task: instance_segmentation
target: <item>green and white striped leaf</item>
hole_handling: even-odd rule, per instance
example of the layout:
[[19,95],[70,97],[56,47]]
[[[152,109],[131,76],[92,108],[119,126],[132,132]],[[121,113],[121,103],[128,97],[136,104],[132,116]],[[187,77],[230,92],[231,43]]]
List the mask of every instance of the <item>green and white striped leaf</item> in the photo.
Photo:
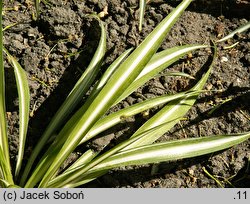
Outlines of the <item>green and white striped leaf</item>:
[[88,163],[94,158],[97,156],[97,153],[92,150],[88,150],[82,155],[81,156],[81,157],[74,162],[68,169],[66,169],[64,173],[66,173],[72,171],[74,169],[80,167],[78,166],[82,166]]
[[92,92],[91,93],[90,98],[92,98],[91,95],[93,95],[95,96],[104,86],[110,78],[114,72],[115,72],[122,62],[126,59],[133,49],[132,47],[124,52],[111,64],[105,72],[96,86],[94,87]]
[[0,1],[0,147],[2,155],[5,158],[1,161],[3,162],[1,168],[1,175],[5,177],[1,179],[5,179],[8,183],[13,184],[13,178],[12,178],[10,162],[9,153],[8,139],[7,132],[6,109],[5,104],[5,80],[4,71],[3,50],[3,42],[2,21],[2,11],[3,3],[4,2]]
[[8,169],[9,167],[7,166],[7,162],[6,162],[4,153],[3,152],[1,147],[0,150],[0,179],[5,180],[6,180],[7,177],[8,179],[8,175],[7,172],[8,174]]
[[194,77],[186,73],[182,72],[167,72],[163,75],[166,76],[174,76],[185,77],[191,79],[196,79]]
[[227,35],[221,39],[215,42],[218,42],[216,43],[222,42],[234,37],[235,35],[243,32],[249,29],[250,27],[250,21],[248,22],[244,25],[241,26],[232,32]]
[[30,100],[30,96],[28,82],[26,73],[16,59],[8,53],[8,52],[5,48],[5,53],[7,54],[8,58],[14,69],[15,77],[17,86],[19,103],[19,144],[17,160],[15,172],[15,178],[17,179],[19,175],[21,169],[22,163],[25,147],[26,137],[28,128],[29,116]]
[[230,135],[221,135],[193,138],[186,139],[166,142],[147,145],[125,151],[120,152],[115,155],[108,158],[98,165],[94,167],[91,171],[101,171],[122,166],[133,165],[139,165],[167,161],[180,159],[194,157],[218,151],[229,148],[242,142],[250,138],[250,132],[246,133]]
[[139,31],[141,32],[142,31],[142,27],[144,19],[145,10],[146,6],[146,0],[140,0],[139,3]]

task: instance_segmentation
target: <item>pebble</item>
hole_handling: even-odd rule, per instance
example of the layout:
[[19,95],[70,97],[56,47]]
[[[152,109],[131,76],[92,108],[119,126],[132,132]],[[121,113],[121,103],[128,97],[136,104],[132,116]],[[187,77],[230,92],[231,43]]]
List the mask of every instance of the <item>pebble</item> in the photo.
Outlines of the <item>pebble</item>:
[[224,56],[222,57],[221,58],[221,62],[227,62],[228,60],[228,58]]

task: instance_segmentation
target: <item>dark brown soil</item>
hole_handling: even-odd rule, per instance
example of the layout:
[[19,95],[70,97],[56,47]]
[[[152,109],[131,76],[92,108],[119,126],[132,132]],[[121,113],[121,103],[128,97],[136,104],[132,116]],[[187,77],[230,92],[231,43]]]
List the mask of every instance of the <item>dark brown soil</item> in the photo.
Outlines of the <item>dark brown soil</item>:
[[[103,66],[103,70],[127,48],[136,47],[147,35],[172,9],[180,1],[171,1],[153,0],[147,6],[142,33],[138,32],[138,0],[84,0],[48,0],[49,4],[41,4],[41,15],[37,21],[33,20],[32,15],[34,8],[31,1],[18,0],[18,1],[5,1],[4,27],[16,23],[18,24],[4,31],[4,44],[11,54],[15,56],[26,71],[28,76],[31,95],[31,114],[26,155],[27,159],[42,132],[59,106],[63,101],[89,62],[96,48],[99,36],[99,30],[97,24],[84,16],[94,12],[99,13],[108,5],[108,14],[102,19],[105,23],[107,32],[107,56]],[[159,140],[220,134],[238,133],[250,130],[250,33],[247,32],[226,43],[220,44],[218,58],[205,89],[219,90],[223,91],[200,95],[196,104],[189,112],[184,120]],[[85,187],[214,187],[220,187],[216,181],[208,176],[204,169],[221,182],[223,187],[250,187],[249,171],[250,155],[249,148],[250,140],[230,149],[214,154],[196,158],[153,165],[121,168],[111,171],[106,175],[87,185]],[[171,31],[162,45],[161,50],[177,45],[195,43],[209,43],[211,39],[218,39],[248,21],[250,5],[247,1],[215,1],[194,1]],[[195,81],[180,77],[168,77],[163,74],[151,80],[121,103],[110,111],[114,111],[142,100],[166,93],[177,92],[188,89]],[[12,68],[6,61],[7,105],[9,127],[11,158],[15,163],[18,140],[18,105],[16,88]],[[141,114],[126,122],[103,134],[105,137],[93,141],[87,145],[95,148],[101,148],[111,141],[115,143],[132,134],[146,119]],[[193,59],[184,58],[166,70],[183,71],[195,77],[199,76],[203,65],[205,66],[210,53],[207,49],[193,53]],[[228,46],[238,41],[239,42],[234,48],[224,50],[222,46]],[[158,109],[150,110],[150,115],[156,113]],[[217,105],[221,105],[216,110],[212,109]],[[222,103],[229,98],[228,102]]]

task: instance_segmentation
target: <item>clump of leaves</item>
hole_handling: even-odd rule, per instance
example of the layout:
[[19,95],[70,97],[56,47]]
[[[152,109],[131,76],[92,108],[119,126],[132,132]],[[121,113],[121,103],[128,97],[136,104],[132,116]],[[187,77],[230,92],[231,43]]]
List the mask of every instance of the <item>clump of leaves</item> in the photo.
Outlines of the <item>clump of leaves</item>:
[[[198,82],[190,90],[172,95],[165,95],[144,101],[118,111],[107,116],[104,115],[111,107],[117,104],[140,86],[189,52],[210,47],[206,45],[193,45],[177,46],[157,53],[158,48],[171,28],[191,2],[193,0],[183,0],[147,37],[135,50],[127,50],[113,62],[92,90],[90,95],[84,104],[75,112],[76,107],[82,103],[82,99],[97,77],[105,54],[106,42],[106,35],[103,23],[98,17],[92,16],[99,21],[101,35],[97,49],[89,65],[51,121],[29,158],[28,163],[22,168],[22,161],[27,131],[29,110],[29,95],[27,79],[24,71],[16,59],[9,54],[3,47],[2,36],[2,31],[0,31],[0,44],[1,48],[0,59],[0,184],[4,187],[76,187],[84,184],[106,173],[113,168],[129,165],[138,165],[192,157],[209,153],[228,148],[250,138],[250,133],[244,133],[232,135],[221,135],[153,143],[160,137],[174,126],[188,111],[192,107],[203,88],[209,76],[216,56],[216,46],[213,46],[214,54],[212,63],[208,70]],[[104,131],[123,121],[127,118],[156,106],[166,104],[160,111],[146,122],[129,138],[107,151],[99,152],[89,149],[77,160],[70,166],[58,174],[59,169],[63,163],[79,144],[83,144]],[[14,175],[10,164],[5,104],[5,92],[3,54],[4,49],[14,68],[18,90],[20,115],[19,151]],[[48,141],[50,146],[41,154]],[[0,7],[2,10],[2,0]]]

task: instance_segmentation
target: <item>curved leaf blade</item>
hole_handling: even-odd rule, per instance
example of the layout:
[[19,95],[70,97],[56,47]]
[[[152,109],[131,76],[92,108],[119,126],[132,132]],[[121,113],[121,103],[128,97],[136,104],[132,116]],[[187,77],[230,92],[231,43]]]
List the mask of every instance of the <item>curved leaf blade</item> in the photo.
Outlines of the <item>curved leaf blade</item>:
[[66,173],[73,170],[74,169],[79,167],[80,166],[86,165],[89,162],[95,157],[97,156],[97,153],[92,150],[89,150],[87,151],[78,159],[67,169],[66,169],[64,173]]
[[8,168],[7,163],[5,159],[5,156],[2,150],[2,148],[0,148],[0,179],[7,180],[8,176]]
[[1,0],[0,2],[0,147],[4,157],[6,158],[3,161],[5,164],[1,167],[3,172],[2,173],[5,177],[4,179],[11,184],[13,184],[13,179],[11,173],[11,168],[9,156],[9,147],[8,143],[7,126],[6,115],[5,96],[5,82],[4,69],[3,50],[3,40],[2,21],[3,2]]
[[222,42],[234,37],[236,34],[241,33],[249,29],[250,27],[250,21],[246,23],[247,24],[241,26],[232,32],[228,34],[228,35],[217,41],[216,41],[217,43]]
[[134,48],[131,48],[127,50],[122,53],[108,68],[105,72],[104,74],[101,78],[96,87],[94,88],[93,93],[91,91],[91,96],[92,94],[95,95],[100,91],[104,86],[110,78],[112,75],[117,69],[122,62],[126,59],[133,49]]
[[101,171],[105,170],[126,165],[139,165],[151,163],[155,163],[165,161],[175,160],[180,159],[194,157],[202,155],[211,153],[225,149],[241,143],[250,138],[250,132],[246,133],[231,135],[222,135],[212,136],[197,138],[192,138],[155,144],[147,145],[121,152],[107,159],[100,164],[93,168],[92,171]]
[[28,127],[29,118],[30,98],[29,88],[26,73],[16,59],[5,49],[6,55],[7,53],[8,58],[14,69],[15,77],[17,86],[19,102],[19,147],[16,166],[15,173],[15,178],[17,179],[19,175],[21,169],[24,152],[25,146],[26,138]]
[[182,72],[168,72],[163,75],[168,76],[174,76],[185,77],[191,79],[196,79],[194,77],[186,73]]

